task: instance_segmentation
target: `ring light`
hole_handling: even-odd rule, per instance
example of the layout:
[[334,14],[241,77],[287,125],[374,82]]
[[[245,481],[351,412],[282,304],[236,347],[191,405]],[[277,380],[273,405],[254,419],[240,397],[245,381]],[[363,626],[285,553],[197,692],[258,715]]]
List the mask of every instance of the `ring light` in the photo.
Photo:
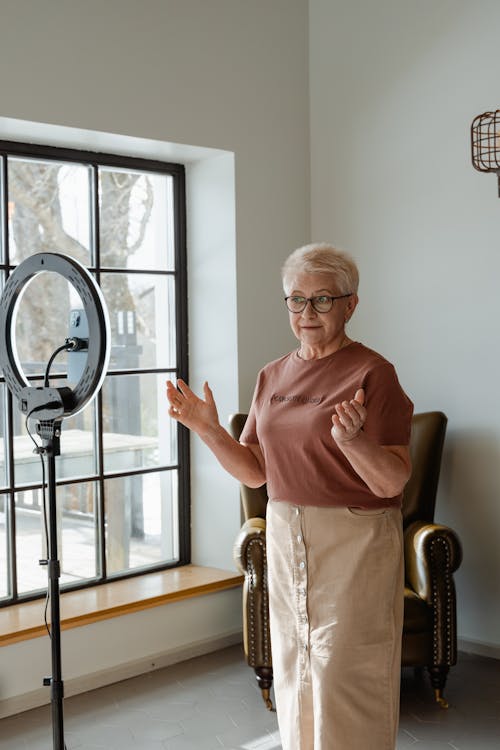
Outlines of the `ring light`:
[[[61,665],[61,636],[59,579],[61,567],[58,558],[58,520],[56,504],[56,485],[55,456],[60,455],[60,436],[62,419],[80,412],[96,394],[103,382],[109,359],[109,325],[106,307],[100,290],[90,273],[72,257],[55,253],[39,253],[31,256],[19,264],[8,278],[0,300],[0,363],[8,388],[18,400],[21,411],[25,413],[27,419],[35,413],[37,422],[37,432],[43,443],[34,451],[47,458],[49,499],[48,516],[48,558],[39,562],[48,568],[48,591],[51,604],[51,631],[52,677],[44,678],[43,684],[51,687],[53,750],[65,750],[63,712],[64,687]],[[24,287],[39,272],[54,272],[63,276],[79,294],[87,320],[86,338],[69,338],[52,356],[48,363],[43,388],[31,387],[22,371],[13,340],[17,310]],[[87,352],[85,367],[73,391],[70,387],[49,388],[48,375],[53,357],[61,350]],[[45,493],[45,474],[43,474],[43,487]],[[47,522],[44,493],[44,514]]]
[[18,265],[7,280],[0,301],[0,360],[7,386],[18,400],[22,399],[24,389],[30,386],[21,368],[13,340],[15,325],[15,317],[23,288],[39,272],[53,272],[62,275],[76,290],[80,296],[88,323],[88,346],[86,364],[80,379],[73,389],[59,389],[70,393],[70,397],[64,396],[62,404],[62,416],[71,416],[80,412],[95,395],[101,386],[106,373],[110,353],[109,338],[109,324],[107,311],[101,291],[91,275],[81,264],[71,257],[56,253],[37,253],[27,258]]

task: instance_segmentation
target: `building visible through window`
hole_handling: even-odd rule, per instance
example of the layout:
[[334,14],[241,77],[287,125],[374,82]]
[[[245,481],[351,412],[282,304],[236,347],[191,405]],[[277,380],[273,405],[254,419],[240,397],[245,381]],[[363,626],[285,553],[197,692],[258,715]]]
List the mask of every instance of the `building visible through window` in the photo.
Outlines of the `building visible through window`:
[[[69,150],[0,142],[1,197],[0,269],[2,289],[8,274],[25,258],[37,252],[57,252],[72,256],[89,269],[101,288],[109,313],[111,333],[111,362],[100,395],[81,413],[62,422],[61,455],[56,461],[61,588],[84,586],[108,579],[189,562],[189,483],[188,446],[186,434],[168,419],[165,398],[165,379],[187,376],[187,340],[184,173],[181,165]],[[41,467],[20,412],[0,376],[0,605],[39,595],[47,585],[46,569],[37,563],[46,555],[43,512]],[[41,384],[48,359],[81,321],[82,304],[75,289],[59,274],[41,272],[26,287],[18,306],[14,336],[20,366],[33,385]],[[79,370],[64,352],[52,364],[50,386],[71,385]]]

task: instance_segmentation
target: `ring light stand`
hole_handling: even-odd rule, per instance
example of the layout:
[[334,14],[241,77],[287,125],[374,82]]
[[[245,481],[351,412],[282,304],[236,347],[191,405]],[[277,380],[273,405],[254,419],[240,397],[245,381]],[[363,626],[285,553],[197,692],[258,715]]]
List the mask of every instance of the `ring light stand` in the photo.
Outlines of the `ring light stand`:
[[[58,253],[37,253],[20,263],[7,279],[0,301],[0,362],[8,388],[18,401],[20,410],[29,418],[37,419],[36,429],[43,445],[37,450],[47,457],[48,471],[49,521],[49,545],[47,559],[39,562],[48,567],[48,587],[51,605],[51,632],[52,677],[44,679],[43,684],[51,687],[53,750],[64,750],[63,700],[64,694],[61,665],[60,593],[59,588],[60,566],[57,550],[57,525],[55,459],[60,453],[60,437],[63,418],[77,414],[93,399],[103,382],[109,359],[109,327],[107,311],[101,292],[90,273],[73,258]],[[39,272],[53,272],[62,275],[79,293],[88,322],[88,338],[69,338],[59,350],[87,352],[86,366],[74,390],[68,387],[52,388],[48,386],[48,366],[43,387],[32,387],[22,372],[12,338],[15,330],[15,318],[22,291],[27,283]]]

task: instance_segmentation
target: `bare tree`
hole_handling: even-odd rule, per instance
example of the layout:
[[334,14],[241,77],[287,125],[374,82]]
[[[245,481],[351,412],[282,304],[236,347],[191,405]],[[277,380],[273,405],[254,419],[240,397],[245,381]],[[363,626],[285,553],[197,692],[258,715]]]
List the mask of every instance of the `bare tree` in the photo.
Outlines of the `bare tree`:
[[[52,251],[70,255],[85,265],[91,265],[91,250],[65,228],[61,195],[62,169],[67,165],[57,162],[15,159],[9,161],[8,185],[10,210],[10,239],[16,260],[20,261],[35,253]],[[108,267],[126,269],[129,257],[141,247],[153,205],[153,190],[148,177],[142,173],[107,169],[101,169],[99,184],[99,218],[101,265]],[[23,313],[19,318],[17,334],[19,349],[28,353],[32,361],[45,362],[50,355],[53,345],[49,333],[51,329],[67,325],[70,304],[68,286],[62,277],[54,278],[52,274],[41,274],[37,279],[37,294],[27,295],[23,301]],[[116,312],[121,311],[135,311],[134,300],[129,288],[126,274],[105,274],[101,276],[102,289],[110,314],[112,332],[116,326]],[[131,200],[135,192],[134,211],[131,210]],[[140,187],[141,200],[138,206],[137,195]]]

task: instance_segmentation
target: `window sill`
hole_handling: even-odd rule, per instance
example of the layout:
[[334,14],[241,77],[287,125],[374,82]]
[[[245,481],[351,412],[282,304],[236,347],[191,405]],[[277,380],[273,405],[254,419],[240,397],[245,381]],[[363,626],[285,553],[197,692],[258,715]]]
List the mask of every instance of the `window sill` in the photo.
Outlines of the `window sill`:
[[[109,583],[81,590],[61,594],[61,630],[69,629],[186,599],[240,587],[244,578],[239,574],[229,571],[192,565],[182,567],[148,574],[134,578]],[[44,619],[44,600],[39,600],[13,605],[0,610],[0,647],[46,635]]]

